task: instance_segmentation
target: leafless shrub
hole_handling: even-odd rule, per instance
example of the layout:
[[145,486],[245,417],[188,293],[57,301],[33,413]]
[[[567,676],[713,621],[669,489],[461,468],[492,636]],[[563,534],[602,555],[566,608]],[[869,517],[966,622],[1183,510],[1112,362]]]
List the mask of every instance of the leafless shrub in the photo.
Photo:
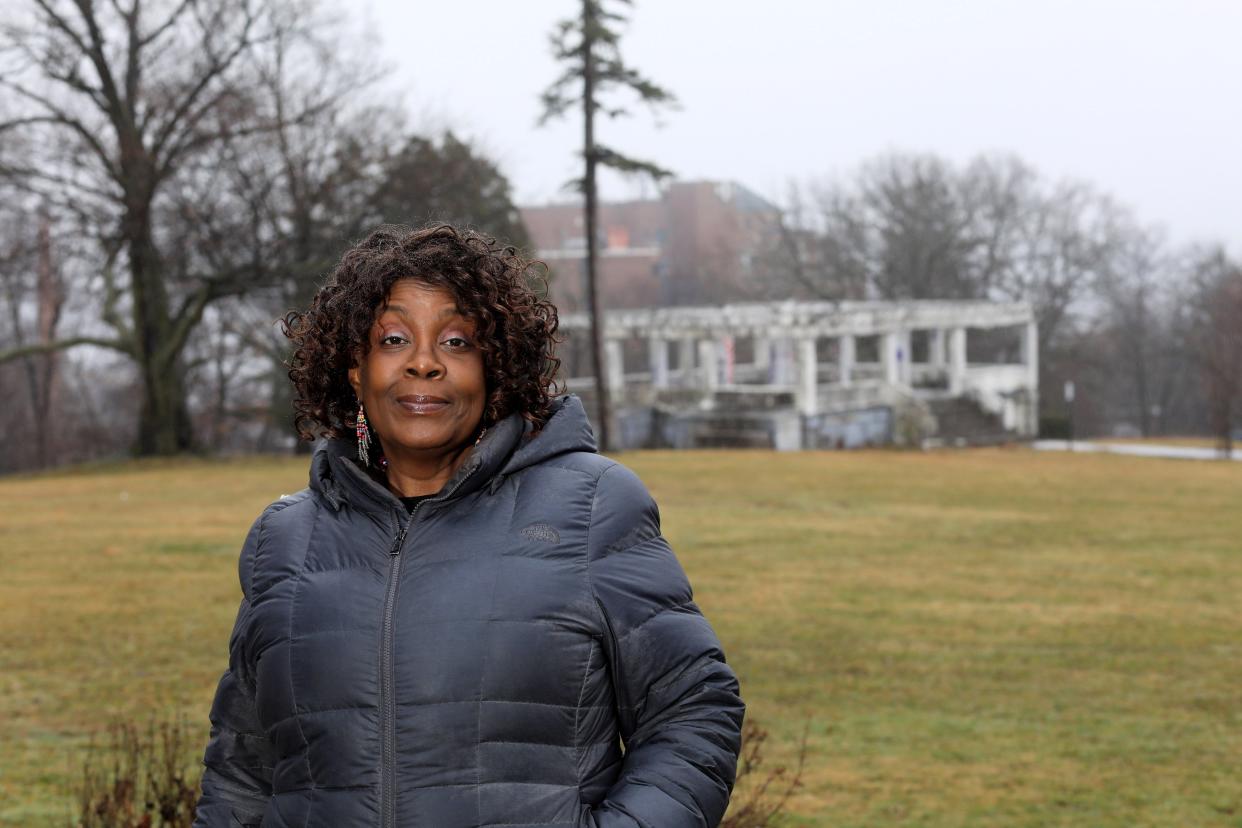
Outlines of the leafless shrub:
[[95,742],[88,748],[75,794],[78,816],[74,825],[78,828],[191,828],[199,792],[200,773],[193,758],[197,745],[184,719],[170,719],[141,726],[129,721],[116,721],[108,728],[101,743]]
[[801,737],[796,764],[792,770],[779,765],[767,770],[764,764],[764,752],[769,733],[751,719],[744,724],[742,735],[742,751],[739,761],[736,790],[741,796],[735,795],[720,828],[765,828],[776,825],[794,791],[802,785],[801,778],[805,763],[810,725],[808,720]]

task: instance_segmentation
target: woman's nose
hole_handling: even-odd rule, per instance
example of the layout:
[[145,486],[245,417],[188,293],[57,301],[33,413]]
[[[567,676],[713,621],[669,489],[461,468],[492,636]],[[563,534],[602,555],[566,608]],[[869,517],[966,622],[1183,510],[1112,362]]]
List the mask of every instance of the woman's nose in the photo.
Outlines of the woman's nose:
[[415,347],[406,366],[407,374],[424,378],[435,378],[441,376],[444,372],[444,367],[434,343],[425,343]]

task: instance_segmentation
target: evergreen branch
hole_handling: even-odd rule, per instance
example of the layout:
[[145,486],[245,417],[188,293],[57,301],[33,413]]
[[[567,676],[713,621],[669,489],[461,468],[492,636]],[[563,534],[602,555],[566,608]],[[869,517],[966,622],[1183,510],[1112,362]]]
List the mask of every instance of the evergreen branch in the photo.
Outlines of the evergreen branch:
[[630,157],[604,146],[597,144],[594,149],[594,158],[597,163],[615,170],[625,175],[646,175],[658,181],[672,176],[673,172],[654,163]]

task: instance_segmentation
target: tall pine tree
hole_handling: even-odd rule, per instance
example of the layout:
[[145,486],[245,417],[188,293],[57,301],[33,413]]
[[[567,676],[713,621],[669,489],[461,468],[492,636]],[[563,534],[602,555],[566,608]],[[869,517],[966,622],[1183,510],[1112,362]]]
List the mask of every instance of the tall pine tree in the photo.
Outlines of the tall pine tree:
[[[597,415],[601,451],[611,450],[611,404],[603,364],[602,318],[597,283],[597,220],[598,212],[596,170],[602,165],[626,174],[646,175],[658,180],[671,175],[669,171],[651,162],[632,158],[597,142],[595,136],[595,116],[600,112],[612,118],[628,114],[628,110],[620,106],[604,106],[600,101],[614,92],[628,90],[649,107],[676,106],[676,100],[670,92],[643,76],[623,61],[619,48],[620,28],[626,21],[625,15],[606,7],[610,0],[582,0],[580,15],[560,22],[551,36],[553,54],[564,67],[562,74],[542,93],[543,110],[539,124],[565,116],[573,109],[581,108],[583,120],[583,144],[584,176],[574,182],[583,194],[587,249],[586,272],[592,343],[592,364],[596,381]],[[611,3],[632,6],[632,0],[611,0]]]

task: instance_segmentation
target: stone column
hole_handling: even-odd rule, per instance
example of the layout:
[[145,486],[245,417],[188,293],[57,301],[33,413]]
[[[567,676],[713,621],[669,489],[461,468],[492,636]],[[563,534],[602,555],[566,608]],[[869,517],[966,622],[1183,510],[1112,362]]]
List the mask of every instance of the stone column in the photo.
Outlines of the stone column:
[[952,394],[958,395],[964,393],[967,367],[967,329],[963,327],[955,327],[949,331],[948,342],[949,380],[949,389]]
[[756,336],[752,338],[753,342],[753,351],[754,359],[753,364],[756,369],[765,369],[771,364],[771,341],[766,337]]
[[929,354],[928,358],[929,364],[935,367],[944,367],[946,363],[946,339],[944,329],[938,329],[929,330]]
[[786,386],[796,384],[794,373],[794,362],[795,358],[793,341],[787,337],[782,337],[775,340],[771,368],[771,384]]
[[624,370],[622,341],[618,339],[606,339],[604,348],[605,364],[604,369],[608,387],[613,396],[614,402],[618,400],[624,389]]
[[884,382],[895,385],[900,383],[898,356],[900,345],[900,334],[896,332],[887,332],[881,335],[880,344],[880,356],[883,369]]
[[817,391],[817,345],[815,337],[804,337],[797,340],[797,397],[799,412],[805,416],[813,416],[817,411],[817,404],[818,400]]
[[695,365],[695,354],[696,340],[690,336],[678,340],[678,362],[679,382],[680,386],[693,386],[693,372]]
[[648,355],[650,368],[652,387],[658,389],[664,389],[669,387],[669,374],[668,343],[663,338],[652,336],[648,338]]
[[898,378],[900,383],[908,387],[912,385],[913,372],[912,367],[912,338],[910,330],[897,331],[896,339],[898,351],[897,355]]
[[1038,416],[1039,409],[1038,396],[1039,383],[1038,324],[1033,320],[1025,324],[1021,342],[1021,359],[1027,370],[1027,380],[1029,408],[1026,414],[1026,435],[1031,436],[1037,436],[1039,427]]
[[852,383],[852,375],[856,359],[856,338],[852,335],[841,335],[838,340],[838,374],[840,386],[849,387]]
[[712,391],[719,385],[719,346],[715,339],[703,339],[698,342],[698,351],[700,367],[700,380],[702,387]]

